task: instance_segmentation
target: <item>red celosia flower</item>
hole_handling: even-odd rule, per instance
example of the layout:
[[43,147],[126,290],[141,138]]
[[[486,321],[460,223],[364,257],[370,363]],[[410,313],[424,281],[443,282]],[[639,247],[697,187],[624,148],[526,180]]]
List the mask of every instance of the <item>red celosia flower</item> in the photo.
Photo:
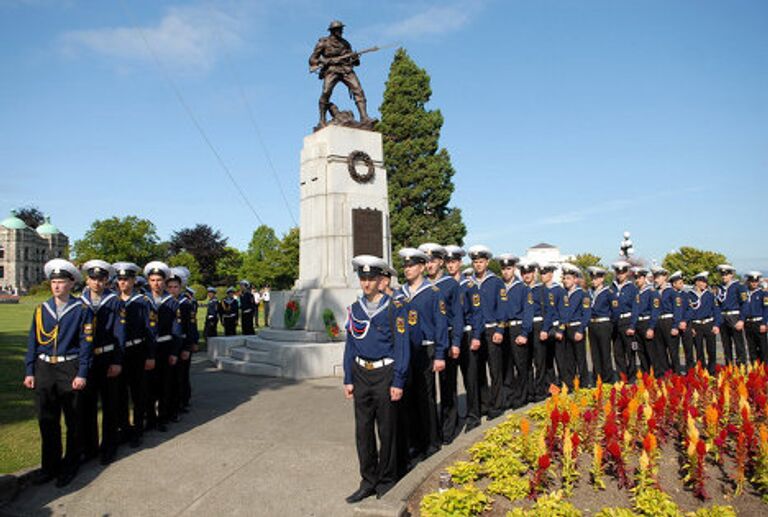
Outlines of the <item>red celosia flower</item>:
[[607,451],[611,456],[615,458],[619,458],[621,455],[621,451],[618,442],[615,440],[613,440],[608,443],[607,447]]
[[696,450],[699,457],[702,457],[706,455],[706,445],[704,441],[702,440],[698,440],[698,442],[696,446]]
[[551,422],[553,427],[557,427],[559,423],[560,417],[560,413],[557,407],[555,407],[551,413],[550,416]]
[[548,454],[544,454],[539,457],[538,464],[539,468],[545,470],[550,467],[551,463],[551,460],[549,455]]
[[572,443],[574,451],[575,452],[578,447],[580,443],[580,438],[578,434],[579,433],[574,433],[571,438]]

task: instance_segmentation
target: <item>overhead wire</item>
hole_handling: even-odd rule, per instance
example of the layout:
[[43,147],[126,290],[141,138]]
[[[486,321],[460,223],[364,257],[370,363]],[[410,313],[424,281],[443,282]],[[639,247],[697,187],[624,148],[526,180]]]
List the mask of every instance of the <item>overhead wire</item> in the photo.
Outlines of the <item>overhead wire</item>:
[[[245,204],[250,210],[261,225],[265,224],[224,161],[221,155],[210,139],[189,105],[184,98],[180,90],[150,43],[146,35],[144,30],[140,25],[136,25],[138,31],[150,55],[179,102],[197,130],[203,140],[215,157],[217,162],[236,190]],[[133,21],[133,18],[128,11],[125,1],[121,0],[120,3],[125,15]]]

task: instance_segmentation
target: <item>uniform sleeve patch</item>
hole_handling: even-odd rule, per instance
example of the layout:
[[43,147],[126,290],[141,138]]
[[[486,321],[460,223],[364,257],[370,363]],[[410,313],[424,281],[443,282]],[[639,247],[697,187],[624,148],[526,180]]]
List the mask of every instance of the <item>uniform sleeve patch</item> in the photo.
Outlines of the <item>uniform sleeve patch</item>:
[[507,301],[507,292],[505,288],[501,288],[500,291],[499,296],[500,294],[500,299],[503,301]]
[[618,300],[613,300],[612,303],[612,307],[617,308],[618,308],[619,305]]
[[549,304],[550,306],[554,306],[555,305],[554,300],[554,295],[551,293],[549,293],[548,296]]
[[527,298],[527,302],[532,305],[534,302],[533,296],[532,293],[529,292]]
[[591,301],[589,297],[585,297],[584,296],[582,305],[585,309],[590,307],[590,305]]
[[447,313],[446,305],[445,304],[444,300],[440,300],[439,303],[439,307],[441,314],[446,315]]
[[640,295],[638,295],[640,294],[636,295],[636,303],[640,303]]
[[480,307],[480,296],[478,293],[474,293],[472,297],[473,306],[476,307]]
[[410,310],[408,313],[408,324],[411,326],[415,326],[418,322],[418,312],[415,310]]
[[396,322],[397,327],[397,331],[402,334],[405,332],[405,319],[402,317],[397,317]]
[[653,307],[657,309],[660,307],[660,300],[657,298],[656,297],[653,301]]
[[746,302],[748,299],[748,293],[746,292],[742,292],[741,294],[741,298],[742,302]]
[[675,306],[677,307],[681,307],[682,303],[681,298],[679,297],[675,297]]
[[565,307],[569,307],[569,299],[567,295],[564,295],[563,298],[563,304]]

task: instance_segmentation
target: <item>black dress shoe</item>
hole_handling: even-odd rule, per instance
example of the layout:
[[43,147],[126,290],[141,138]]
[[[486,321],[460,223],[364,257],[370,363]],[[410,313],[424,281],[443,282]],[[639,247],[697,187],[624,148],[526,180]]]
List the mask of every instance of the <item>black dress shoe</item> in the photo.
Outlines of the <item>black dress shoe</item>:
[[75,478],[77,473],[77,469],[72,469],[64,472],[58,476],[55,486],[60,488],[69,485],[74,478]]
[[361,501],[366,498],[376,494],[376,492],[372,487],[365,488],[361,487],[356,491],[345,499],[347,503],[352,504]]
[[132,436],[130,440],[129,444],[131,448],[138,448],[142,443],[142,436],[137,433]]
[[102,453],[100,459],[100,464],[105,466],[111,464],[115,459],[116,453],[115,449],[103,452]]
[[480,425],[480,422],[476,421],[468,421],[465,426],[464,432],[467,433],[469,432]]
[[186,414],[190,412],[190,406],[188,405],[184,405],[186,406],[182,406],[179,411],[184,414]]
[[158,423],[156,426],[156,430],[164,433],[168,431],[168,428],[166,424],[164,423]]
[[180,417],[176,414],[171,416],[170,415],[169,420],[170,422],[177,423],[181,421]]
[[34,471],[31,477],[31,483],[34,485],[41,485],[49,482],[53,480],[56,476],[52,473],[45,471],[41,469],[37,469],[39,470]]

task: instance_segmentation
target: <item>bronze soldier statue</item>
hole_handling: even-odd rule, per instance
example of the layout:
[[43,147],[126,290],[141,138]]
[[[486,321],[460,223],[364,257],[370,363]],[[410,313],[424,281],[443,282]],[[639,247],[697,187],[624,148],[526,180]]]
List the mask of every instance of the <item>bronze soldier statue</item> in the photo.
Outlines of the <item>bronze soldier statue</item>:
[[[360,122],[355,126],[365,128],[372,128],[375,120],[370,118],[367,113],[365,94],[353,67],[360,65],[360,54],[364,52],[354,52],[349,42],[342,37],[344,25],[339,21],[332,21],[328,28],[330,35],[319,39],[309,59],[310,71],[313,72],[319,69],[319,76],[323,81],[323,87],[319,102],[319,123],[316,130],[327,126],[326,115],[329,110],[335,111],[330,99],[334,88],[338,82],[344,83],[349,90],[350,96],[355,100],[360,116]],[[379,50],[376,48],[365,51]]]

